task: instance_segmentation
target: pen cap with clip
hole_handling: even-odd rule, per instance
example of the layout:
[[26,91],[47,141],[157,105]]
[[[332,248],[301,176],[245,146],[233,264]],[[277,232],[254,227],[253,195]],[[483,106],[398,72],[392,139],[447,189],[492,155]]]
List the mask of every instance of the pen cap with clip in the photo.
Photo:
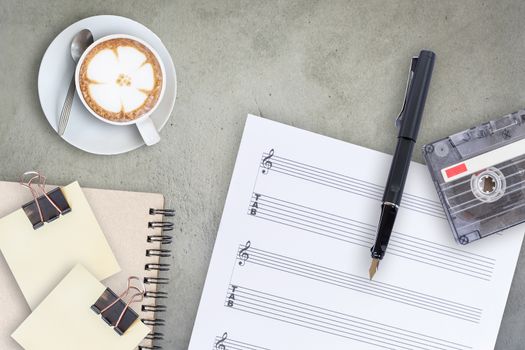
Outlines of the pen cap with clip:
[[[401,137],[416,141],[421,121],[421,115],[423,111],[430,83],[435,59],[435,55],[432,51],[422,50],[419,55],[412,64],[408,84],[405,104],[399,118],[399,133],[398,137]],[[407,117],[414,118],[412,121],[406,119]]]

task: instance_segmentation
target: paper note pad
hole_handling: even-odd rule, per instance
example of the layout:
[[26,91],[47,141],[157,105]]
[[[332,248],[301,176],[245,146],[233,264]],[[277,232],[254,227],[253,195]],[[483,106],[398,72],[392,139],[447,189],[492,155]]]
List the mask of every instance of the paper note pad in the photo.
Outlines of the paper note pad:
[[119,335],[97,314],[90,308],[107,288],[81,265],[77,265],[44,300],[11,336],[26,350],[52,349],[57,350],[91,350],[95,349],[122,350],[134,349],[151,330],[137,319],[123,335]]
[[71,208],[71,212],[62,216],[38,229],[34,229],[24,211],[20,209],[5,217],[0,220],[0,248],[23,294],[31,309],[35,308],[69,271],[79,262],[91,271],[98,280],[105,279],[121,270],[78,183],[75,182],[61,189]]

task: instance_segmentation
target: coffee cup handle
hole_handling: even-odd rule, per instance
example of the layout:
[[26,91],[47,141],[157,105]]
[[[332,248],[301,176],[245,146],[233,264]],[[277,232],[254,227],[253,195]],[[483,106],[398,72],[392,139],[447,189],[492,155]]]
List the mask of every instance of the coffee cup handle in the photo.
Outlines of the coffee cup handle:
[[160,141],[160,136],[151,118],[147,117],[137,122],[136,125],[146,145],[149,146],[156,144]]

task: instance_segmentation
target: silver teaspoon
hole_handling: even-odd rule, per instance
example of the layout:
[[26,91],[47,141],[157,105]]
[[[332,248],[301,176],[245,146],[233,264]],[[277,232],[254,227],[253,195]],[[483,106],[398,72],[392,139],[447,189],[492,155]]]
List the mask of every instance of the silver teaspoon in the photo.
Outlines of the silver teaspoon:
[[[94,42],[92,33],[87,29],[83,29],[76,34],[72,41],[71,46],[71,56],[76,64],[85,50]],[[58,133],[61,137],[63,135],[66,129],[68,123],[72,105],[73,100],[75,93],[75,75],[73,74],[63,106],[61,112],[59,119],[58,128]]]

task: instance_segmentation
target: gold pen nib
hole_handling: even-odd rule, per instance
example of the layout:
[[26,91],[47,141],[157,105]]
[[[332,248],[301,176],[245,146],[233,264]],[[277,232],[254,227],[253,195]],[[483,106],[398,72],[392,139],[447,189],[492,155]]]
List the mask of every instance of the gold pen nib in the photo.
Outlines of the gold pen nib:
[[369,270],[369,277],[371,281],[373,277],[377,271],[380,259],[373,258]]

